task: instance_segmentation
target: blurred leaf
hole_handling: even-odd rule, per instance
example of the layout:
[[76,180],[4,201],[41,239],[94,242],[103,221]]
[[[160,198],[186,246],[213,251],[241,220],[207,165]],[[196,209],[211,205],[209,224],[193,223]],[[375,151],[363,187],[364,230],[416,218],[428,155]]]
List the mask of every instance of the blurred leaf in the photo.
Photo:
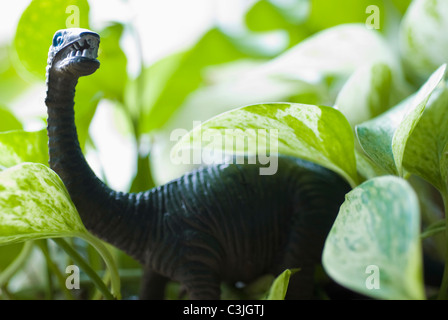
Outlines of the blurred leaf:
[[289,27],[289,23],[285,19],[284,17],[270,1],[266,0],[257,1],[247,13],[245,17],[247,27],[252,31],[261,32],[269,31],[277,29],[284,29]]
[[147,131],[148,124],[146,122],[151,120],[146,118],[139,119],[140,113],[147,115],[164,89],[168,82],[179,67],[184,55],[183,53],[177,53],[162,58],[150,66],[145,68],[142,73],[135,79],[129,79],[125,89],[125,105],[130,113],[135,118],[140,120],[143,131]]
[[403,19],[400,31],[400,41],[401,55],[409,73],[417,83],[421,83],[438,67],[443,64],[448,63],[448,38],[445,31],[448,29],[448,22],[446,18],[448,15],[448,2],[444,0],[414,0],[410,6]]
[[356,148],[355,152],[357,168],[358,172],[363,179],[366,180],[376,177],[386,175],[388,175],[388,172],[384,170],[381,166],[377,164],[368,157],[362,150],[357,150]]
[[265,64],[258,72],[260,76],[270,76],[283,77],[289,79],[301,79],[313,83],[319,82],[326,78],[331,77],[336,81],[342,78],[344,82],[357,69],[362,66],[380,63],[386,64],[392,70],[394,74],[399,72],[399,61],[382,35],[375,30],[369,30],[362,24],[350,24],[333,27],[313,35],[271,61]]
[[380,26],[382,28],[382,22],[385,18],[386,10],[384,10],[384,4],[382,0],[342,0],[338,1],[318,0],[311,0],[310,8],[310,12],[308,24],[311,29],[315,31],[318,31],[342,24],[357,23],[365,23],[367,19],[372,13],[366,13],[367,7],[374,5],[379,8]]
[[149,155],[144,157],[138,157],[137,162],[137,174],[132,181],[130,189],[130,192],[142,192],[150,189],[155,186],[150,168],[150,159]]
[[123,102],[124,91],[128,76],[127,73],[127,58],[120,46],[120,42],[124,28],[123,24],[115,23],[100,31],[101,40],[98,59],[101,63],[100,68],[92,76],[88,77],[88,83],[98,90],[103,92],[104,98]]
[[296,44],[310,35],[310,33],[305,24],[301,24],[306,20],[308,13],[308,1],[298,1],[288,2],[290,6],[286,7],[282,6],[274,1],[264,0],[256,2],[247,13],[245,17],[246,24],[249,30],[256,32],[266,32],[276,30],[281,30],[288,33],[289,39],[289,47]]
[[0,273],[8,267],[11,263],[20,253],[23,247],[23,243],[16,243],[18,244],[14,244],[5,246],[0,246]]
[[392,1],[395,6],[399,11],[402,14],[404,14],[407,10],[409,6],[412,2],[412,0],[392,0]]
[[406,146],[403,163],[406,170],[423,178],[432,184],[442,192],[447,189],[448,177],[447,171],[448,165],[448,88],[444,82],[444,86],[436,89],[430,98],[423,114],[410,137]]
[[392,87],[392,73],[390,68],[384,64],[376,64],[374,65],[367,65],[357,70],[349,79],[341,90],[336,100],[335,107],[342,112],[353,127],[362,122],[366,121],[379,115],[385,111],[390,107],[390,99]]
[[403,171],[402,162],[406,144],[411,134],[418,122],[424,110],[426,104],[432,93],[443,78],[446,70],[446,64],[434,72],[433,74],[417,93],[406,99],[396,106],[385,113],[373,119],[356,126],[356,130],[359,142],[364,150],[374,161],[385,169],[391,174],[403,175]]
[[170,76],[155,102],[144,116],[142,123],[142,131],[147,132],[161,127],[182,104],[188,95],[202,85],[206,79],[204,79],[204,67],[216,65],[247,57],[247,55],[238,50],[228,36],[220,30],[215,28],[207,32],[197,43],[194,47],[183,54],[178,66]]
[[309,0],[296,0],[292,1],[274,0],[269,0],[271,4],[275,6],[277,10],[284,18],[288,23],[293,24],[300,24],[306,21],[308,18],[310,6]]
[[[0,270],[0,287],[4,287],[10,280],[25,264],[33,251],[34,245],[33,241],[28,241],[22,246],[20,246],[21,250],[7,266],[6,268]],[[22,244],[12,244],[12,245],[0,247],[0,250],[5,247],[10,249],[18,247],[16,246]]]
[[354,138],[351,127],[343,115],[335,109],[330,107],[298,104],[272,103],[246,106],[219,115],[198,126],[188,134],[182,137],[172,150],[170,159],[175,162],[184,161],[184,152],[198,150],[212,150],[216,156],[223,152],[228,155],[280,154],[293,156],[314,162],[336,172],[345,178],[354,187],[358,182],[354,150]]
[[20,130],[22,129],[22,125],[17,118],[13,115],[11,111],[9,111],[6,107],[0,106],[0,132],[7,131],[16,130]]
[[89,13],[89,5],[87,0],[33,0],[23,13],[18,24],[14,41],[14,45],[21,63],[31,73],[41,79],[45,79],[45,75],[49,48],[54,34],[57,30],[67,28],[67,20],[71,15],[66,13],[67,6],[74,5],[79,8],[79,27],[89,29],[89,23],[88,19]]
[[0,172],[0,245],[41,238],[71,236],[77,236],[83,233],[87,233],[73,204],[62,182],[54,172],[44,165],[35,163],[23,163]]
[[420,240],[420,214],[418,198],[411,186],[403,179],[392,176],[385,176],[369,180],[348,193],[325,243],[323,254],[323,265],[330,277],[347,288],[371,297],[383,299],[424,299],[424,293],[422,267],[422,256]]
[[11,53],[12,49],[8,46],[0,46],[0,105],[3,104],[8,105],[12,101],[30,85],[27,82],[19,76],[13,65],[11,58]]
[[7,168],[11,167],[24,162],[33,162],[43,164],[47,166],[49,158],[48,153],[48,139],[46,130],[42,130],[33,132],[19,131],[13,131],[0,133],[0,166]]

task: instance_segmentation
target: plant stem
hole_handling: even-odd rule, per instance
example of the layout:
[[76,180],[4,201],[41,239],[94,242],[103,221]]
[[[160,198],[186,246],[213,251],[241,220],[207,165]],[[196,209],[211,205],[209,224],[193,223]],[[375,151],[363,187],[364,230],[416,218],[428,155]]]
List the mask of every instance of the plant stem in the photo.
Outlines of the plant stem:
[[29,241],[25,242],[23,247],[20,253],[19,254],[11,264],[1,273],[0,278],[0,287],[3,287],[6,283],[23,265],[26,261],[32,251],[34,245],[33,241]]
[[103,295],[106,299],[110,300],[114,300],[114,298],[104,283],[98,275],[80,255],[62,238],[56,238],[52,239],[74,260],[74,262],[78,264],[81,269],[83,269],[98,289]]
[[101,256],[110,272],[110,277],[111,283],[112,293],[117,299],[121,299],[120,286],[120,277],[113,257],[110,252],[104,244],[98,239],[87,233],[85,233],[78,236],[86,241],[96,249]]
[[[56,277],[59,283],[59,287],[65,296],[67,300],[74,300],[72,293],[66,288],[65,283],[65,279],[58,267],[53,261],[48,250],[47,239],[41,239],[36,242],[45,258],[48,270],[52,272]],[[51,273],[47,276],[49,276],[47,288],[48,294],[47,298],[52,300],[53,296],[53,288],[51,277]]]
[[[445,263],[442,281],[438,297],[439,300],[447,300],[448,298],[448,228],[445,228],[445,240],[447,244],[446,246],[445,255]],[[445,221],[445,222],[448,227],[448,193],[446,189],[442,191],[442,196],[444,205]]]

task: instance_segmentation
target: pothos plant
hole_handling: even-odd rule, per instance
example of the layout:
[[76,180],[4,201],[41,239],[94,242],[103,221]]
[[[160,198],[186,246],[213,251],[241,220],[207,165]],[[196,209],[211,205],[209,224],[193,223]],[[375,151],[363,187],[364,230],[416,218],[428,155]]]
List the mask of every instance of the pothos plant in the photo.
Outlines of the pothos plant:
[[[135,79],[129,79],[126,69],[126,56],[118,44],[124,27],[118,23],[104,29],[99,56],[103,68],[95,76],[80,82],[76,97],[79,140],[84,149],[94,148],[88,130],[98,103],[104,99],[114,101],[127,120],[136,144],[144,144],[146,134],[158,136],[164,156],[192,146],[218,131],[224,137],[230,132],[244,135],[246,129],[278,130],[278,153],[313,161],[343,176],[352,187],[328,236],[323,254],[323,266],[328,276],[351,290],[379,299],[415,299],[434,298],[423,280],[423,253],[429,246],[437,260],[448,259],[446,237],[439,238],[447,231],[443,213],[448,206],[447,170],[448,114],[448,92],[445,76],[448,59],[448,40],[443,34],[447,23],[443,18],[448,12],[447,1],[414,0],[409,7],[400,5],[391,7],[389,1],[374,1],[383,12],[394,12],[399,18],[389,18],[389,24],[400,24],[399,32],[385,34],[399,39],[399,54],[386,40],[385,35],[362,24],[346,24],[346,22],[362,22],[366,15],[348,14],[332,24],[327,9],[316,1],[309,1],[309,14],[291,15],[292,10],[273,1],[259,1],[246,13],[248,32],[232,37],[216,27],[207,33],[189,50],[165,58],[148,68],[141,64],[141,74]],[[51,243],[43,239],[51,239],[70,256],[70,261],[82,268],[103,298],[121,298],[120,254],[91,235],[84,227],[59,177],[48,168],[47,141],[45,129],[28,133],[7,107],[1,111],[5,125],[0,137],[0,243],[5,253],[16,243],[24,243],[15,259],[10,259],[0,274],[0,288],[8,294],[8,283],[29,259],[36,246],[43,253],[50,271],[55,274],[65,298],[74,298],[66,289],[64,274],[58,269]],[[21,16],[12,48],[23,67],[43,81],[48,43],[55,30],[64,28],[67,16],[63,14],[68,5],[77,5],[81,12],[80,27],[89,28],[88,1],[56,1],[34,0]],[[144,153],[139,149],[137,156],[137,174],[130,187],[133,191],[153,187],[151,168],[160,168],[168,163],[162,156]],[[246,287],[246,293],[257,288],[258,297],[283,299],[292,271],[287,270],[275,280],[270,276]],[[281,28],[291,35],[283,51],[274,53],[257,41],[264,32]],[[178,119],[208,120],[175,143],[166,136],[173,127],[189,126]],[[104,259],[108,271],[101,278],[86,255],[91,247]],[[234,154],[250,154],[250,141],[239,149],[226,150],[217,140],[202,147]],[[436,292],[440,299],[448,298],[448,262]],[[253,62],[235,77],[235,63],[249,60]],[[369,270],[379,271],[377,287],[369,285]],[[254,135],[252,142],[258,144],[266,137]],[[215,66],[232,65],[230,72]],[[85,240],[82,251],[76,239]],[[347,1],[347,5],[356,4],[360,1]],[[36,34],[35,24],[42,26]],[[438,207],[439,194],[443,205]],[[205,77],[205,69],[212,69]]]

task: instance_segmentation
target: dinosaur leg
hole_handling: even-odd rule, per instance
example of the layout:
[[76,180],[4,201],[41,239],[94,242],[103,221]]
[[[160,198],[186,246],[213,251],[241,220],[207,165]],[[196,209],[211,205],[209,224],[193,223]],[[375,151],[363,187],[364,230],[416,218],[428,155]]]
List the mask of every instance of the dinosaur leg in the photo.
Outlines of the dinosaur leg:
[[163,300],[165,297],[165,288],[167,283],[169,279],[153,271],[146,266],[143,271],[143,275],[139,298],[142,300]]
[[291,276],[286,295],[286,299],[292,300],[307,299],[312,299],[314,294],[314,274],[316,262],[308,255],[304,251],[298,243],[297,239],[295,239],[288,245],[282,260],[277,269],[278,274],[287,269],[294,269],[298,268],[299,270]]
[[220,287],[220,283],[216,279],[204,275],[204,276],[199,278],[194,281],[188,282],[184,282],[189,298],[193,300],[219,300],[221,294]]
[[210,267],[201,264],[199,265],[195,264],[195,265],[183,270],[187,270],[179,279],[179,281],[185,289],[187,293],[189,299],[196,300],[219,300],[221,295],[220,280],[216,273],[212,271]]

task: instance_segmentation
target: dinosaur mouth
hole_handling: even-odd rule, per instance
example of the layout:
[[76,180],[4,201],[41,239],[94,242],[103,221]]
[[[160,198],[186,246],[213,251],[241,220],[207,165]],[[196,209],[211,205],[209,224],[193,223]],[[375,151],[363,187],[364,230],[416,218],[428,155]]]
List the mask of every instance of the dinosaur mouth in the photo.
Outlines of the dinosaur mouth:
[[86,75],[91,73],[95,71],[99,66],[99,62],[97,59],[98,55],[99,41],[99,37],[93,33],[83,35],[80,39],[72,42],[59,54],[61,58],[61,67],[69,70],[80,75]]
[[72,42],[70,46],[64,51],[65,56],[66,55],[65,59],[76,59],[80,57],[91,59],[96,59],[98,56],[98,51],[99,39],[92,35],[85,36],[77,41]]

